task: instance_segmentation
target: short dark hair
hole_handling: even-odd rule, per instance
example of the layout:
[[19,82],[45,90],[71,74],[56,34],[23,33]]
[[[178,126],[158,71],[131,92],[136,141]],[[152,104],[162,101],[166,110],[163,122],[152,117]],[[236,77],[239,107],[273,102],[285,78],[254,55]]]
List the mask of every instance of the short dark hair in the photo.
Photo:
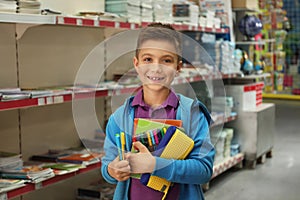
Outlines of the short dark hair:
[[167,41],[173,44],[176,50],[176,51],[178,58],[178,62],[181,61],[181,40],[180,33],[175,30],[170,24],[165,24],[157,22],[156,23],[152,23],[147,26],[148,27],[143,28],[139,34],[137,42],[136,55],[137,58],[140,48],[145,41],[150,40],[160,40]]

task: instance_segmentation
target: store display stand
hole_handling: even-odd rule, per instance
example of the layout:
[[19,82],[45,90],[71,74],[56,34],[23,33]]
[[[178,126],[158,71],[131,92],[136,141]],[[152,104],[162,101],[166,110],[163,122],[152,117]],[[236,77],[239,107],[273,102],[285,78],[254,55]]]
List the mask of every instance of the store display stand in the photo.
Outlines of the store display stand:
[[255,169],[257,162],[263,163],[266,157],[272,157],[272,151],[274,144],[274,133],[273,129],[275,124],[275,105],[271,103],[264,103],[255,109],[244,111],[239,111],[239,116],[237,120],[231,122],[230,121],[228,125],[235,128],[236,133],[234,140],[241,145],[241,151],[245,153],[245,167]]

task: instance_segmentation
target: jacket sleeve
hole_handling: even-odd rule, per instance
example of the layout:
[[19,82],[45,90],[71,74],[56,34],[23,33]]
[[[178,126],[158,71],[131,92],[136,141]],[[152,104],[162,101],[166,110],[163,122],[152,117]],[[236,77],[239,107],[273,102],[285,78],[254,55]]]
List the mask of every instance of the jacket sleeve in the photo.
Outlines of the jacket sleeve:
[[188,157],[184,160],[175,160],[167,159],[156,157],[156,164],[154,172],[152,174],[166,179],[172,182],[182,183],[189,184],[200,184],[207,183],[210,179],[212,175],[213,171],[213,162],[215,151],[213,146],[210,141],[209,127],[207,117],[201,112],[197,114],[192,114],[192,119],[190,123],[191,127],[190,129],[191,133],[187,133],[194,141],[194,147]]
[[118,154],[118,149],[117,151],[116,143],[114,135],[119,132],[118,127],[115,122],[114,117],[112,114],[108,121],[106,128],[106,135],[104,145],[104,149],[105,155],[102,157],[101,162],[102,160],[101,167],[101,172],[103,177],[108,183],[112,184],[116,184],[118,181],[109,175],[108,170],[107,172],[108,164],[116,158]]

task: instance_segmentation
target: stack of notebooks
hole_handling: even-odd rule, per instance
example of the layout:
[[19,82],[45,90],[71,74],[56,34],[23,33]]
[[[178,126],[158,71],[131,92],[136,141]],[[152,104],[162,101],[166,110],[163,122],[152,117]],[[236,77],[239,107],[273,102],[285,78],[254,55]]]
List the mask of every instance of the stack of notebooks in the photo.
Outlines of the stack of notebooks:
[[26,181],[24,182],[38,183],[42,181],[46,180],[55,176],[55,175],[52,169],[48,168],[44,168],[37,165],[31,165],[29,166],[24,166],[20,169],[8,170],[10,169],[4,169],[0,170],[0,177],[4,179],[20,179]]
[[17,8],[16,1],[14,0],[0,0],[0,12],[10,12],[15,13]]
[[41,12],[41,2],[38,0],[0,0],[0,11],[3,12],[21,13],[34,14],[40,14]]
[[14,169],[18,169],[22,168],[23,164],[23,162],[21,158],[21,154],[10,152],[0,151],[0,170],[9,169],[7,170]]
[[[148,119],[136,118],[134,121],[134,132],[133,141],[139,141],[144,144],[153,155],[168,159],[173,159],[180,160],[185,159],[194,147],[194,141],[185,134],[183,129],[181,127],[183,123],[179,120],[174,120],[166,119],[154,120]],[[132,174],[132,177],[140,179],[141,183],[155,190],[161,191],[165,194],[164,197],[165,198],[169,188],[172,184],[172,183],[162,178],[147,173],[143,174]],[[117,143],[122,149],[125,142],[124,138],[120,137],[120,143],[117,139]],[[123,148],[120,152],[120,158],[123,158],[122,154],[124,153]],[[137,152],[133,147],[131,152]]]

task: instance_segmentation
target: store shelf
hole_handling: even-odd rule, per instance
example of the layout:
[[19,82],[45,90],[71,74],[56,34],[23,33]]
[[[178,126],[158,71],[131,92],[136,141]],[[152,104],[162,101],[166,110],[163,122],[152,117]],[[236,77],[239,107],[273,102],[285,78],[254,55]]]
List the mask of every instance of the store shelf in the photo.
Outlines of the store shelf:
[[[34,98],[19,100],[8,101],[4,102],[0,102],[0,111],[10,110],[41,106],[49,105],[58,104],[69,102],[73,100],[92,98],[112,96],[116,95],[129,94],[134,92],[138,90],[140,86],[126,86],[128,87],[113,89],[105,89],[97,91],[92,89],[91,92],[77,92],[70,94],[61,95],[55,96],[49,96],[38,98]],[[225,74],[221,75],[217,74],[209,74],[207,75],[182,78],[181,78],[174,82],[174,84],[180,84],[190,82],[188,83],[206,80],[223,79],[236,77],[236,74]]]
[[[173,26],[176,30],[183,31],[199,31],[203,32],[220,33],[229,33],[229,28],[222,28],[206,27],[198,26],[183,24],[173,24]],[[149,23],[150,22],[142,22],[141,25],[142,27],[146,27]]]
[[235,44],[238,45],[265,45],[267,43],[272,43],[277,41],[274,39],[268,39],[268,40],[252,41],[236,41]]
[[0,22],[11,23],[17,23],[36,24],[56,24],[56,16],[52,15],[45,15],[29,14],[11,13],[0,13]]
[[63,25],[83,26],[92,27],[103,27],[116,28],[135,29],[139,28],[139,24],[135,23],[122,22],[105,20],[92,19],[81,17],[71,17],[61,16],[57,16],[56,23],[56,24]]
[[[49,24],[68,25],[88,27],[100,27],[117,28],[132,29],[136,29],[147,26],[150,22],[133,23],[118,21],[103,20],[98,18],[87,18],[79,16],[65,16],[49,15],[31,14],[9,13],[0,13],[0,22],[14,23],[37,24]],[[183,31],[197,31],[213,33],[218,33],[222,34],[229,33],[229,28],[222,28],[206,27],[198,26],[183,24],[173,24],[173,26],[176,30]]]
[[92,164],[86,167],[75,172],[69,173],[68,174],[53,176],[55,177],[46,180],[39,183],[34,184],[30,183],[26,184],[24,187],[22,187],[6,192],[0,194],[0,200],[5,199],[5,200],[14,198],[18,196],[23,195],[30,192],[46,187],[46,186],[54,184],[67,179],[75,176],[79,174],[87,172],[92,170],[97,169],[101,167],[101,163],[99,161],[98,163]]
[[240,163],[244,160],[244,154],[242,153],[240,153],[232,157],[227,158],[223,161],[222,162],[215,165],[214,164],[213,170],[213,174],[211,179],[215,178],[216,177],[224,172]]
[[263,98],[277,99],[292,100],[300,100],[300,95],[284,94],[280,94],[266,93],[261,94],[263,95]]
[[214,122],[211,126],[211,127],[221,125],[228,122],[233,121],[237,118],[237,114],[236,113],[232,113],[231,116],[227,117],[221,116],[214,120]]

